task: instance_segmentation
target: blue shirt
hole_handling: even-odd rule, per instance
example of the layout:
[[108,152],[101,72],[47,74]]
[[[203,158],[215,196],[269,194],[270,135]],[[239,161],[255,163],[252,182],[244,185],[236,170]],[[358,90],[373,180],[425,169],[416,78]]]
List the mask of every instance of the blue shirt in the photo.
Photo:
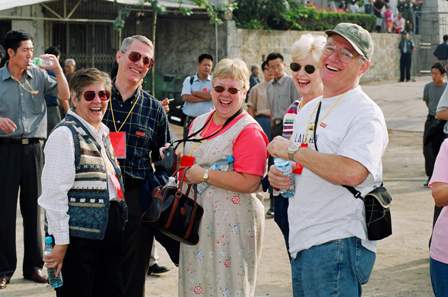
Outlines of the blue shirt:
[[[58,97],[50,94],[46,95],[45,94],[45,98],[47,107],[58,106]],[[52,78],[55,79],[55,75],[54,72],[50,71],[47,71],[48,75]]]
[[[47,72],[35,66],[29,67],[22,76],[20,83],[14,80],[11,76],[7,67],[7,62],[4,67],[0,68],[0,117],[5,117],[10,119],[16,124],[17,128],[13,133],[7,134],[0,130],[0,137],[15,138],[40,138],[45,139],[47,136],[47,109],[45,99],[45,95],[50,95],[57,96],[57,82],[47,74]],[[38,92],[33,95],[32,91]]]
[[[119,159],[120,166],[123,173],[133,178],[140,179],[145,179],[147,175],[153,171],[151,163],[160,160],[159,148],[170,141],[169,129],[166,115],[159,101],[145,91],[139,88],[132,97],[124,101],[119,92],[114,86],[112,90],[111,102],[114,114],[116,127],[119,129],[135,102],[135,100],[138,100],[134,109],[120,131],[121,132],[126,132],[126,159]],[[109,128],[112,133],[116,131],[113,121],[109,103],[102,122]]]
[[[192,84],[191,81],[191,76],[186,77],[183,83],[183,87],[182,89],[181,96],[186,95],[191,95],[195,91],[204,91],[205,88],[210,93],[212,86],[211,82],[213,78],[209,75],[206,80],[200,80],[197,74],[194,77]],[[185,102],[183,106],[183,113],[188,116],[195,117],[206,113],[214,109],[212,101],[208,101],[191,103],[193,102]]]

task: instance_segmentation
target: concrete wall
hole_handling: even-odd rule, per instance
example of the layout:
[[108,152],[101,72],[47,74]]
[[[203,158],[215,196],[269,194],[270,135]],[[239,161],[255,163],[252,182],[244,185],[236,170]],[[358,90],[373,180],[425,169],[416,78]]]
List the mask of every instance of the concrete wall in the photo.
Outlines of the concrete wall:
[[[279,52],[283,54],[287,65],[291,62],[290,53],[290,48],[293,42],[299,38],[303,33],[309,33],[326,35],[322,32],[277,31],[251,30],[239,29],[229,26],[229,46],[228,55],[231,57],[241,57],[249,66],[255,64],[259,65],[265,56],[274,51]],[[399,72],[399,60],[398,43],[401,36],[394,34],[379,34],[373,33],[372,37],[375,43],[375,48],[372,68],[363,76],[363,81],[368,81],[388,79],[397,79]]]
[[[11,24],[12,30],[19,30],[24,31],[28,33],[32,36],[34,41],[35,55],[43,54],[45,47],[45,37],[44,22],[41,20],[12,20]],[[33,5],[29,6],[24,6],[2,11],[0,11],[0,15],[8,16],[31,17],[43,17],[42,10],[40,5]]]

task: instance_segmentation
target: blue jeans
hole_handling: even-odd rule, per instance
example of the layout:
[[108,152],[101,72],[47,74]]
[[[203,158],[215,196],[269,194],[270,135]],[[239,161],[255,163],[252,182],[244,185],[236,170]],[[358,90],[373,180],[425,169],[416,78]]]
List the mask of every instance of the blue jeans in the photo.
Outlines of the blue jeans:
[[361,285],[367,283],[375,262],[376,254],[367,249],[361,245],[361,240],[355,237],[351,237],[325,243],[302,251],[297,254],[296,258],[291,261],[292,276],[293,296],[298,297],[306,296],[313,297],[324,297],[335,296],[348,297],[361,296]]
[[430,273],[432,286],[435,297],[444,297],[448,296],[448,264],[446,264],[430,258]]

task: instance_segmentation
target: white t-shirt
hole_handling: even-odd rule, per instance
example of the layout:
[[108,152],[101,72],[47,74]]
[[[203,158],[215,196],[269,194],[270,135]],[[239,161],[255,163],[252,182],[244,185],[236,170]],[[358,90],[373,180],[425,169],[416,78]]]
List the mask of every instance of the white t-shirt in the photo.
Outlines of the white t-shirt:
[[[388,142],[388,135],[384,116],[380,108],[358,86],[342,95],[324,99],[320,97],[308,103],[298,114],[294,123],[294,130],[291,140],[300,144],[304,138],[309,122],[315,123],[316,107],[322,99],[322,104],[319,118],[323,123],[317,127],[316,134],[318,151],[323,153],[344,156],[359,162],[369,170],[369,176],[356,189],[364,195],[382,183],[382,163],[381,159]],[[290,252],[293,258],[302,250],[334,240],[355,236],[361,239],[363,246],[375,252],[375,242],[367,240],[367,235],[363,202],[359,199],[355,199],[349,191],[340,185],[333,184],[316,175],[305,167],[301,175],[295,175],[295,197],[289,201],[288,216],[290,228],[289,238]],[[314,149],[314,139],[310,139],[309,149]],[[332,105],[338,102],[332,110]]]

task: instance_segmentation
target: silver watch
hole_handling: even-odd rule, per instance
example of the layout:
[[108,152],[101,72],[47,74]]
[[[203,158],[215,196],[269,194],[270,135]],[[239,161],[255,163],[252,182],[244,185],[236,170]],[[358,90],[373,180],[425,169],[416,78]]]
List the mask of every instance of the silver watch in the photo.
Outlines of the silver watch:
[[300,148],[300,147],[297,143],[291,142],[290,143],[288,147],[288,159],[291,161],[295,161],[294,158],[295,154]]

